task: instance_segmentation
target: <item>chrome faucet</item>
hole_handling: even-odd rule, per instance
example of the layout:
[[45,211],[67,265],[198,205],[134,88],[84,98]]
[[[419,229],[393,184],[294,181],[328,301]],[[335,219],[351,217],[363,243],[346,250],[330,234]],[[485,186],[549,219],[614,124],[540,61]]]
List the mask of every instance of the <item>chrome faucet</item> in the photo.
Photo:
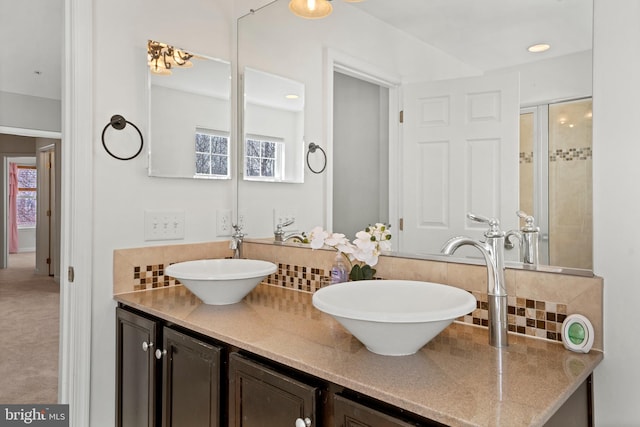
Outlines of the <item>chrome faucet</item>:
[[537,265],[538,261],[539,234],[540,230],[539,227],[535,226],[535,220],[533,216],[528,215],[520,209],[515,214],[520,218],[525,219],[525,225],[519,230],[512,230],[507,232],[505,236],[505,249],[513,249],[514,245],[511,241],[511,237],[516,237],[519,241],[520,261],[526,264]]
[[298,240],[303,243],[306,238],[305,233],[294,233],[286,234],[283,228],[293,224],[295,221],[294,219],[290,219],[290,220],[279,223],[276,225],[276,229],[274,232],[274,239],[276,243],[283,243],[287,241],[293,239]]
[[447,255],[452,255],[460,246],[469,245],[478,249],[484,257],[487,268],[487,286],[489,317],[489,345],[496,347],[504,347],[508,346],[507,299],[507,294],[504,273],[504,255],[505,233],[500,230],[499,221],[494,218],[488,218],[468,213],[467,217],[474,221],[489,224],[489,229],[484,235],[486,240],[482,241],[462,236],[453,238],[446,242],[441,251]]
[[243,253],[242,249],[243,241],[245,235],[242,231],[242,226],[238,224],[232,224],[234,231],[231,237],[230,247],[234,252],[232,257],[238,259],[243,257]]

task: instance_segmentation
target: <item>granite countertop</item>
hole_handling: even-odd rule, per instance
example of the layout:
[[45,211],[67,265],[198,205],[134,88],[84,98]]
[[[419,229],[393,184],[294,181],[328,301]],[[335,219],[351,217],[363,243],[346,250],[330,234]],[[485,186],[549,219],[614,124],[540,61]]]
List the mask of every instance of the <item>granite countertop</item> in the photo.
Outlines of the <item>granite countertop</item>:
[[205,305],[183,286],[179,286],[115,295],[116,301],[229,344],[367,395],[428,418],[452,426],[543,425],[590,374],[603,358],[603,353],[593,350],[588,354],[573,353],[565,349],[562,344],[511,334],[508,348],[500,350],[489,346],[486,329],[469,325],[454,323],[414,355],[401,357],[381,356],[372,353],[332,318],[313,307],[310,294],[273,286],[261,284],[239,303],[226,306]]

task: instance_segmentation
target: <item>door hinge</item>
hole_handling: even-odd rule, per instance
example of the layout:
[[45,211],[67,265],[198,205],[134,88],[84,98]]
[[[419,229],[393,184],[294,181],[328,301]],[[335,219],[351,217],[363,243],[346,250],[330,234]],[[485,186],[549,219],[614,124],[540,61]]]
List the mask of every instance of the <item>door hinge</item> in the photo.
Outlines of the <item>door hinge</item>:
[[399,122],[402,123],[403,123],[404,120],[403,115],[404,117],[404,112],[402,109],[399,114]]
[[48,257],[46,260],[46,264],[51,264],[51,258]]
[[73,266],[69,266],[68,269],[68,280],[70,283],[74,282],[74,278],[75,274],[74,272],[74,268]]
[[46,216],[51,216],[51,210],[47,210],[46,212]]
[[405,219],[401,218],[399,220],[399,230],[402,231],[403,231],[404,225],[404,220]]

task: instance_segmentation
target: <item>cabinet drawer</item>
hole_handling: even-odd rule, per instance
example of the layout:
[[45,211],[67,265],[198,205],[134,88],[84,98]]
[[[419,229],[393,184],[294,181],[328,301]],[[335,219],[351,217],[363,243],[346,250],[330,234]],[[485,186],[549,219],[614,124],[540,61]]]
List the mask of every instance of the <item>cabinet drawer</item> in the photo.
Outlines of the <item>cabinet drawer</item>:
[[237,353],[232,353],[229,358],[229,425],[235,427],[280,427],[295,426],[298,418],[304,419],[309,418],[314,426],[321,425],[317,417],[317,402],[319,398],[320,388],[306,384],[274,370],[270,367],[251,360]]

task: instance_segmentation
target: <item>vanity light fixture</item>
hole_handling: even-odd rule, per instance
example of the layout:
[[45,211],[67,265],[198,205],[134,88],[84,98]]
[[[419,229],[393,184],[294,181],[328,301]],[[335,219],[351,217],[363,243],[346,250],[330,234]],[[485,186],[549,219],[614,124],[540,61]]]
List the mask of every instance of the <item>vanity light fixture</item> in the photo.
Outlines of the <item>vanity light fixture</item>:
[[538,43],[540,44],[535,44],[528,47],[527,50],[532,53],[539,53],[544,52],[550,49],[550,45],[546,43]]
[[[300,17],[311,19],[316,19],[323,18],[332,13],[333,8],[331,4],[331,0],[290,0],[289,5],[291,12]],[[343,0],[344,2],[351,3],[357,3],[365,0]]]
[[332,13],[333,8],[329,0],[290,0],[289,5],[290,11],[296,15],[308,19],[316,19],[323,18]]
[[296,94],[289,94],[285,95],[286,100],[287,99],[292,99],[290,100],[297,99],[300,97]]
[[171,68],[175,67],[188,68],[193,65],[190,60],[194,55],[161,42],[157,42],[152,40],[148,40],[148,64],[152,73],[162,75],[171,75]]

